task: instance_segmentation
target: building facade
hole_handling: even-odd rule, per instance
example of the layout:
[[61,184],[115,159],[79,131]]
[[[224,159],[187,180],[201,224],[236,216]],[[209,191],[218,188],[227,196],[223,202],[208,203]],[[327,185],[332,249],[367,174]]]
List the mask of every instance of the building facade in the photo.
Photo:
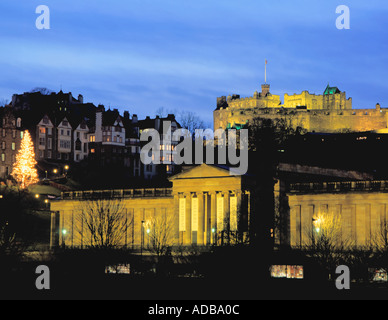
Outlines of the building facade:
[[309,132],[336,133],[337,132],[352,132],[375,131],[383,133],[388,132],[388,109],[382,108],[377,103],[375,109],[352,109],[352,98],[346,98],[346,93],[341,91],[336,87],[327,87],[322,95],[317,95],[304,91],[300,94],[289,95],[285,93],[283,105],[281,102],[279,96],[272,96],[269,92],[269,85],[262,85],[262,91],[259,95],[256,91],[253,97],[241,98],[237,95],[226,97],[217,98],[217,107],[214,113],[214,129],[240,128],[247,125],[249,121],[255,118],[284,119],[293,127],[302,127]]
[[5,107],[2,111],[2,117],[0,129],[0,179],[7,179],[11,175],[14,163],[16,162],[16,155],[19,149],[23,135],[23,131],[21,130],[22,122],[20,118],[15,118],[11,111],[9,107]]
[[143,189],[104,191],[83,191],[66,193],[62,193],[62,200],[51,202],[52,218],[51,246],[63,245],[78,247],[86,247],[90,245],[90,235],[88,230],[82,226],[80,216],[85,210],[85,204],[105,194],[107,202],[115,199],[123,202],[125,213],[131,223],[121,241],[122,246],[134,247],[147,246],[148,241],[147,234],[147,229],[151,220],[158,217],[164,217],[171,223],[173,236],[170,245],[208,245],[222,242],[221,233],[229,231],[234,232],[241,231],[241,234],[247,236],[250,218],[250,210],[253,199],[251,195],[253,184],[247,176],[231,176],[228,170],[218,167],[203,164],[171,177],[172,188],[158,189]]

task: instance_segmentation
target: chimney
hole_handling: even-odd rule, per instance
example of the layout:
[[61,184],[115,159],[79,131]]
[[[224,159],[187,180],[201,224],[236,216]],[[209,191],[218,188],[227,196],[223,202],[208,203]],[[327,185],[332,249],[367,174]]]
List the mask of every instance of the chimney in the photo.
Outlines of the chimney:
[[129,116],[130,117],[129,111],[124,111],[124,119],[129,120]]
[[262,95],[261,93],[262,97],[268,96],[266,95],[269,94],[270,86],[269,84],[264,84],[260,87],[262,87]]
[[83,95],[79,94],[78,97],[78,99],[80,104],[84,104],[84,102]]
[[99,105],[96,112],[95,137],[95,141],[98,142],[102,142],[102,124],[103,114],[105,111],[105,109],[103,105]]
[[381,111],[381,107],[379,103],[376,104],[376,109],[377,111]]
[[137,123],[138,121],[138,119],[137,114],[133,114],[132,119],[132,123]]
[[156,116],[155,123],[155,128],[158,132],[160,129],[160,120],[159,116]]

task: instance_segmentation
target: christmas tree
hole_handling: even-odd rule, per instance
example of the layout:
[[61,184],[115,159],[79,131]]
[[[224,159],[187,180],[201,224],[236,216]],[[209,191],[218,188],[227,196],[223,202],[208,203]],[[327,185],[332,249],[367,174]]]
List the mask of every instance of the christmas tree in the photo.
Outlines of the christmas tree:
[[13,166],[13,170],[11,174],[17,182],[21,189],[25,189],[39,181],[38,176],[37,170],[35,167],[37,163],[35,157],[34,146],[30,135],[28,131],[25,131],[21,144],[20,148],[16,157],[16,161]]

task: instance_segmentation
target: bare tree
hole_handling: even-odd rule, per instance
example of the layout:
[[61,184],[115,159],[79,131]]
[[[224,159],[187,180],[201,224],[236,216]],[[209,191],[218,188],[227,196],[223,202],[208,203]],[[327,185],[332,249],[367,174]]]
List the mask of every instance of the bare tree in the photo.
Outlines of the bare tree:
[[386,216],[382,217],[381,217],[377,232],[373,235],[372,241],[373,245],[377,251],[382,252],[388,252],[388,221]]
[[8,105],[9,101],[10,100],[4,99],[0,99],[0,107],[4,107],[4,106]]
[[353,246],[351,240],[344,237],[342,230],[342,220],[340,214],[330,213],[318,213],[312,221],[311,225],[305,229],[306,239],[303,249],[307,250],[309,256],[315,259],[328,273],[328,275],[334,274],[335,268],[349,259],[349,254]]
[[[247,226],[244,227],[243,218],[244,214],[241,208],[236,213],[236,225],[233,226],[231,223],[230,211],[227,211],[224,220],[224,229],[217,232],[216,239],[217,245],[226,246],[234,246],[249,245],[250,243],[249,236],[249,232],[243,230],[247,230]],[[247,214],[245,211],[245,215]]]
[[166,254],[174,244],[174,216],[166,214],[158,215],[147,221],[146,221],[145,225],[147,236],[149,240],[149,250],[154,253],[159,257]]
[[110,248],[122,246],[127,244],[126,238],[129,228],[133,222],[133,217],[129,217],[121,199],[114,199],[94,199],[83,201],[81,203],[77,208],[78,213],[76,217],[76,231],[81,238],[84,245],[97,248]]
[[187,129],[190,133],[193,137],[196,129],[206,129],[210,126],[207,126],[203,120],[194,112],[190,111],[177,111],[172,109],[168,109],[164,107],[161,107],[156,110],[156,115],[163,118],[168,116],[168,114],[175,114],[178,122],[181,126],[183,129]]
[[29,92],[34,93],[39,92],[43,95],[50,95],[53,91],[47,88],[43,87],[37,87],[33,89]]
[[196,113],[189,111],[183,111],[178,114],[177,119],[182,128],[187,129],[192,135],[193,137],[195,134],[195,130],[198,129],[206,129],[206,126],[204,122]]

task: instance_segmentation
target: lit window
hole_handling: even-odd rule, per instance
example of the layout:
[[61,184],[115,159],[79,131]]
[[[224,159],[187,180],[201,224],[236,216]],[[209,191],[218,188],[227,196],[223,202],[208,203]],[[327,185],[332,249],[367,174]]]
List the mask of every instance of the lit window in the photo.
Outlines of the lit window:
[[39,130],[40,135],[41,134],[45,134],[46,132],[46,128],[41,127]]
[[90,151],[91,153],[95,153],[95,149],[91,149]]

